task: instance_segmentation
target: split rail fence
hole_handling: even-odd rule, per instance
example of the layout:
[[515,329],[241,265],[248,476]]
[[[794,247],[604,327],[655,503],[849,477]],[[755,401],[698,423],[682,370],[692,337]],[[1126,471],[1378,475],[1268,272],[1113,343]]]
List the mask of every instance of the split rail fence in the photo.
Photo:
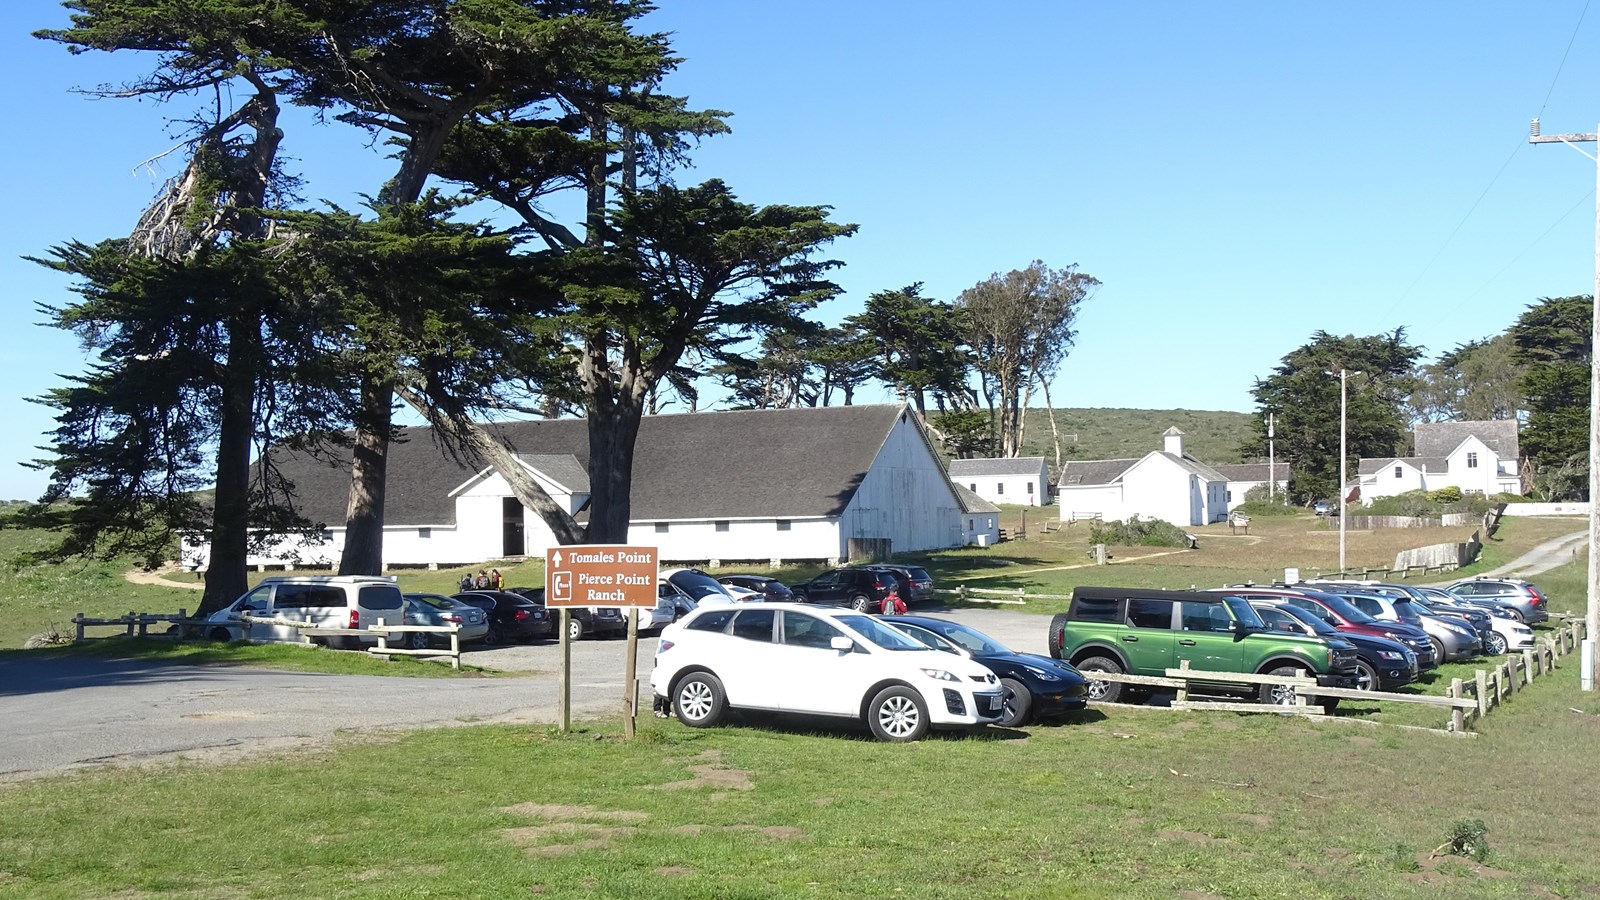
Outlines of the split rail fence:
[[[1411,694],[1318,686],[1313,678],[1302,676],[1278,676],[1192,670],[1186,661],[1178,668],[1168,668],[1163,676],[1144,676],[1115,673],[1095,673],[1094,679],[1150,687],[1165,687],[1178,691],[1171,709],[1322,716],[1322,708],[1314,703],[1314,697],[1420,704],[1449,709],[1450,717],[1444,730],[1455,733],[1468,733],[1472,725],[1538,677],[1552,673],[1560,659],[1577,651],[1583,637],[1584,621],[1573,620],[1548,637],[1540,637],[1535,646],[1503,658],[1491,669],[1478,669],[1472,682],[1455,677],[1444,695]],[[1293,705],[1203,700],[1190,700],[1189,695],[1196,684],[1286,685],[1296,689]]]
[[[320,627],[313,621],[246,615],[239,616],[241,622],[295,628],[304,643],[311,643],[313,637],[367,636],[377,635],[377,646],[365,649],[370,655],[381,656],[448,657],[453,669],[459,670],[461,655],[460,626],[388,625],[381,618],[371,629],[356,629]],[[175,615],[130,612],[122,616],[109,618],[92,618],[80,612],[72,619],[75,626],[75,644],[84,641],[86,628],[111,626],[123,629],[125,636],[147,637],[152,625],[176,626],[169,635],[180,641],[189,636],[206,637],[205,627],[217,625],[204,618],[190,618],[184,608]],[[388,645],[394,635],[424,633],[450,637],[448,647],[413,649]]]

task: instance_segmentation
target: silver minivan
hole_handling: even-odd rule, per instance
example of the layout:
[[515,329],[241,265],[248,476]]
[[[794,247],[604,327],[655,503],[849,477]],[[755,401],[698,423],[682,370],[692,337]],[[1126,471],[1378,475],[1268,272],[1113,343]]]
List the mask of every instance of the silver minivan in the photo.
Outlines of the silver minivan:
[[[240,614],[296,622],[309,622],[313,627],[367,629],[379,624],[404,625],[404,598],[393,576],[287,576],[267,578],[227,607],[207,617],[206,636],[214,640],[248,640],[254,642],[302,642],[299,628],[284,624],[241,621]],[[315,642],[345,649],[377,642],[379,635],[375,634],[311,638]]]

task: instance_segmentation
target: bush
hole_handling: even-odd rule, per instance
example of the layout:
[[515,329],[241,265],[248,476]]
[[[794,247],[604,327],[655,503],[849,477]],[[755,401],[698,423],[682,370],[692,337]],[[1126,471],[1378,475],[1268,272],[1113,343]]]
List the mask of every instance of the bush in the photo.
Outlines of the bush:
[[1348,511],[1352,515],[1437,517],[1445,513],[1470,513],[1480,515],[1501,501],[1498,497],[1490,498],[1478,493],[1463,494],[1458,487],[1450,486],[1432,492],[1417,490],[1393,496],[1379,498],[1366,508],[1353,508]]
[[1267,485],[1260,485],[1247,491],[1241,504],[1235,508],[1234,512],[1250,516],[1276,516],[1293,515],[1299,512],[1298,508],[1290,506],[1288,502],[1289,498],[1286,491],[1275,491],[1270,497]]
[[1136,514],[1123,522],[1113,522],[1091,526],[1089,543],[1125,546],[1188,547],[1190,543],[1184,530],[1166,521],[1157,519],[1141,519]]

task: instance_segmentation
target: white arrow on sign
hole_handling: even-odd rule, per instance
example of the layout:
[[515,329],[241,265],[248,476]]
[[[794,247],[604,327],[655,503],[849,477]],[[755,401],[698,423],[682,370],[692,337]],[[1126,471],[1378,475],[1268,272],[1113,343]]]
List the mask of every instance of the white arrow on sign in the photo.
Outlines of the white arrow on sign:
[[561,553],[558,549],[554,555],[553,560],[555,566],[560,566],[562,558]]

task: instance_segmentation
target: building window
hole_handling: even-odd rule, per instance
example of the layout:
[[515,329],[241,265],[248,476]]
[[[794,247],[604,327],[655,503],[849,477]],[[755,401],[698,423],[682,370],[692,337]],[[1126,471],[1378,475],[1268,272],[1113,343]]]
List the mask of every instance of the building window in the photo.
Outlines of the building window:
[[1477,455],[1476,452],[1468,452],[1466,459],[1466,464],[1467,468],[1476,468],[1478,463]]
[[730,524],[728,520],[720,520],[715,522],[715,532],[728,532],[729,530]]
[[324,542],[331,542],[333,539],[333,532],[330,530],[324,530],[321,534],[321,540]]
[[780,520],[776,520],[776,530],[781,531],[787,531],[791,530],[791,520]]
[[1394,466],[1394,477],[1398,479],[1403,477],[1403,467],[1399,466]]
[[1026,483],[1026,493],[1031,496],[1034,492],[1034,483],[1030,481]]
[[661,534],[669,532],[669,524],[664,522],[657,522],[654,527],[655,533]]
[[1225,497],[1226,501],[1231,502],[1232,500],[1232,491],[1225,491]]
[[431,538],[431,528],[425,527],[420,527],[418,530],[418,538],[425,539]]
[[976,483],[969,483],[969,489],[976,494],[978,487]]
[[997,483],[996,490],[997,495],[1004,495],[1004,482],[999,482],[1001,483]]

